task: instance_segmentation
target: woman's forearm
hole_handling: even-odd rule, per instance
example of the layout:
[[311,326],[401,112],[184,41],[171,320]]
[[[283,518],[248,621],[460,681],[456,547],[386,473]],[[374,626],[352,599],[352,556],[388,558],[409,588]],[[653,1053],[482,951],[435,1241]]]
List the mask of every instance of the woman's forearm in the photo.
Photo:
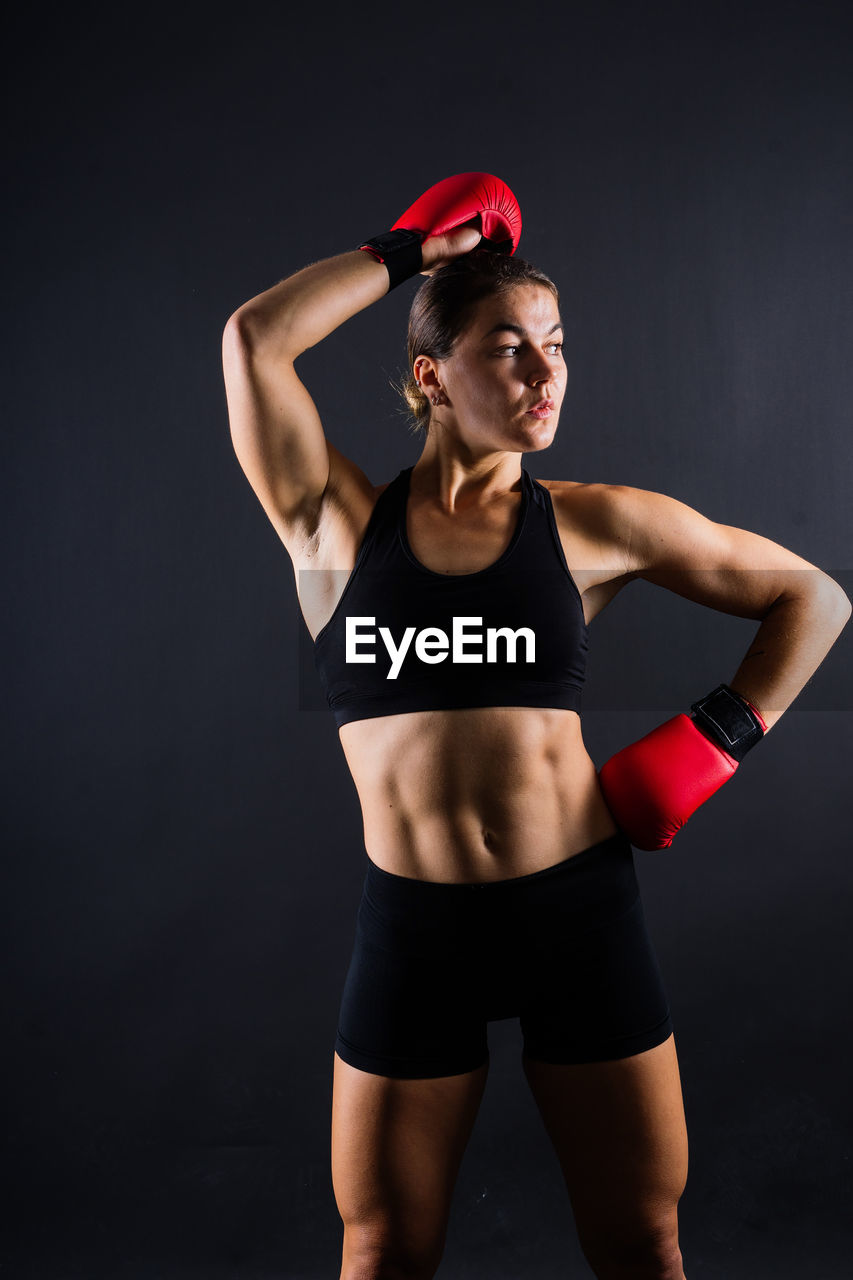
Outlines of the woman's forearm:
[[845,626],[851,614],[851,602],[839,585],[825,574],[816,574],[814,580],[794,593],[783,595],[772,607],[760,624],[749,650],[730,683],[730,687],[755,705],[770,728],[788,708],[816,671]]
[[318,343],[347,320],[385,295],[390,287],[387,268],[369,254],[356,250],[310,264],[244,304],[233,316],[231,323],[239,329],[242,342],[250,344],[254,352],[291,359]]

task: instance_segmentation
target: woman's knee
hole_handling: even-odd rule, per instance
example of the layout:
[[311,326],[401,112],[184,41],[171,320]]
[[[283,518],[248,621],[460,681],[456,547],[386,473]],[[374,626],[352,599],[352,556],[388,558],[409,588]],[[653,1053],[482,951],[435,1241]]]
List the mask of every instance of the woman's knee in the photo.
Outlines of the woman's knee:
[[341,1280],[431,1280],[438,1268],[443,1252],[444,1241],[427,1238],[415,1229],[406,1231],[387,1221],[345,1225]]
[[612,1223],[608,1228],[582,1234],[581,1243],[598,1280],[684,1280],[683,1262],[678,1239],[677,1215],[673,1211],[663,1216],[629,1224]]

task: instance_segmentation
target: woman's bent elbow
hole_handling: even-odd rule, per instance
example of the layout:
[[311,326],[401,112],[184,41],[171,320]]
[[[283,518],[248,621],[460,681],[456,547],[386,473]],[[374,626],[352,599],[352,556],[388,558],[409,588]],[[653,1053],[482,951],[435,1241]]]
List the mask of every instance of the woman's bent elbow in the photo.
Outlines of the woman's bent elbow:
[[254,312],[249,304],[244,304],[233,312],[227,320],[223,333],[223,350],[230,349],[245,353],[255,347],[262,336],[262,327],[259,316]]
[[837,622],[840,630],[845,626],[853,611],[853,604],[845,591],[838,582],[827,574],[822,574],[820,598],[827,610]]
[[273,321],[251,302],[239,307],[229,318],[223,331],[223,359],[236,358],[241,361],[271,358],[278,360],[283,358],[292,359],[304,349],[305,344],[300,344],[287,314],[279,312]]

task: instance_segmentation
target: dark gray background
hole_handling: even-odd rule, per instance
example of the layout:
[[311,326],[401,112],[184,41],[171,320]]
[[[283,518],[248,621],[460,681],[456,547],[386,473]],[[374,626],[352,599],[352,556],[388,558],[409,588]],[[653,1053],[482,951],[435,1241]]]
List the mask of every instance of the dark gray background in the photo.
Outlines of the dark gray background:
[[[464,169],[496,172],[513,187],[525,216],[521,250],[561,287],[570,380],[557,443],[526,463],[534,476],[628,483],[674,495],[718,521],[753,528],[850,583],[853,58],[846,4],[807,3],[480,5],[294,10],[260,0],[249,6],[70,7],[14,20],[7,30],[4,442],[6,903],[5,1047],[9,1191],[2,1274],[36,1280],[336,1277],[340,1234],[327,1165],[332,1041],[364,862],[358,806],[329,715],[313,706],[289,560],[238,467],[229,439],[218,344],[230,311],[283,276],[383,229],[429,184]],[[781,723],[666,853],[637,855],[647,908],[676,1019],[693,1154],[681,1214],[689,1277],[836,1279],[849,1273],[850,1095],[850,631]],[[491,1080],[458,1187],[443,1279],[585,1276],[557,1168],[521,1076],[515,1023],[493,1026]],[[594,623],[584,734],[596,763],[733,674],[755,628],[637,583]],[[380,483],[418,456],[388,381],[401,371],[412,282],[353,319],[299,362],[332,440]]]

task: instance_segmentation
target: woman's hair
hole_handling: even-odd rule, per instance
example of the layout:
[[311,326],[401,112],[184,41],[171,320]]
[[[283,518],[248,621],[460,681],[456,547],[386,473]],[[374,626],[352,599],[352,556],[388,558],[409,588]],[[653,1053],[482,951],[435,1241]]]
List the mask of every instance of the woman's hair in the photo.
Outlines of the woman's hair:
[[477,306],[484,298],[504,293],[517,285],[530,284],[548,288],[559,304],[558,290],[551,279],[527,261],[517,257],[484,250],[475,250],[442,267],[424,281],[415,295],[410,310],[407,341],[408,371],[395,387],[405,400],[413,433],[418,434],[426,428],[430,415],[430,400],[417,384],[412,371],[416,356],[424,355],[436,360],[445,360],[451,355],[456,341],[466,328]]

